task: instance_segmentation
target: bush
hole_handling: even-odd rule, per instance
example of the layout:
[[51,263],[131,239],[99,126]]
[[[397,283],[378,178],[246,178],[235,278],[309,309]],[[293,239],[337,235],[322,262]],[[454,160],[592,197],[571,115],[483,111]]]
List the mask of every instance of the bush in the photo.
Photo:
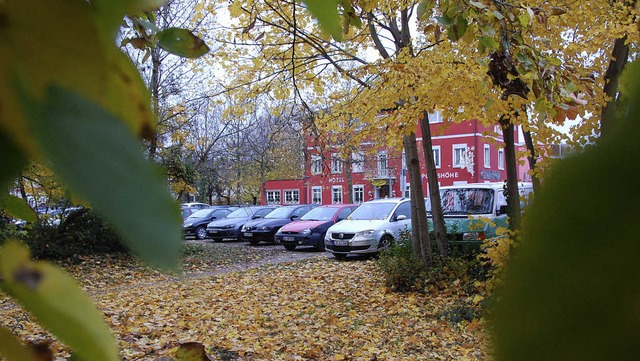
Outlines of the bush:
[[[23,233],[12,236],[22,240],[31,250],[33,257],[37,259],[60,260],[67,260],[72,261],[86,255],[103,254],[125,254],[129,253],[116,232],[94,212],[88,209],[82,209],[71,213],[58,227],[48,225],[43,222],[28,225]],[[3,236],[3,241],[8,238]]]
[[433,263],[429,269],[425,268],[414,254],[410,234],[405,234],[391,248],[380,254],[377,263],[383,274],[386,286],[393,290],[401,292],[413,291],[428,292],[434,290],[443,290],[455,285],[463,292],[469,294],[477,292],[476,281],[485,281],[489,272],[488,266],[477,258],[461,254],[452,256],[445,261],[435,255]]
[[385,281],[385,285],[395,291],[404,292],[422,289],[421,284],[424,277],[424,269],[413,253],[411,237],[403,236],[387,250],[381,253],[377,261],[378,266],[382,271]]

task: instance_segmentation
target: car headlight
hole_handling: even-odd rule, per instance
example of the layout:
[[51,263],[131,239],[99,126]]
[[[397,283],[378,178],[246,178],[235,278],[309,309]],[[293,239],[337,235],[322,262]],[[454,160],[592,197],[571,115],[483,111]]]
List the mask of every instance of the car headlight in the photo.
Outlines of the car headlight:
[[191,227],[192,225],[192,223],[187,223],[183,224],[183,227],[188,228],[186,227]]
[[301,235],[308,235],[312,233],[312,231],[309,227],[308,229],[305,229],[299,233],[303,234]]
[[233,224],[229,224],[224,226],[221,228],[231,229],[229,228],[233,228],[236,226]]
[[375,232],[375,230],[367,230],[359,232],[354,236],[356,237],[367,238],[373,236]]
[[272,228],[268,226],[261,226],[257,229],[262,230],[269,230]]

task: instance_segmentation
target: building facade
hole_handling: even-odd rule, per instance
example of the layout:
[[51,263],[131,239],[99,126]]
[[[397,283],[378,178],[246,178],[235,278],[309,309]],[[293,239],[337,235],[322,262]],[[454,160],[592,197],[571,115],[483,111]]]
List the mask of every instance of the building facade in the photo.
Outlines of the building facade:
[[[282,205],[307,203],[326,204],[360,203],[374,199],[389,197],[409,197],[413,185],[409,181],[403,150],[377,146],[371,143],[363,143],[358,151],[352,153],[349,160],[342,159],[338,149],[331,149],[321,153],[310,141],[307,145],[310,156],[305,165],[305,176],[301,179],[279,180],[268,181],[266,185],[266,194],[261,194],[262,204],[278,204]],[[504,143],[499,126],[491,127],[484,126],[478,121],[469,121],[457,124],[445,124],[440,120],[437,113],[430,116],[433,150],[439,184],[443,186],[471,183],[500,181],[506,179]],[[418,132],[416,136],[421,169],[423,193],[427,195],[427,175],[422,148],[422,135]],[[519,182],[528,180],[528,167],[519,164],[518,174]],[[523,149],[523,143],[516,130],[516,148]]]

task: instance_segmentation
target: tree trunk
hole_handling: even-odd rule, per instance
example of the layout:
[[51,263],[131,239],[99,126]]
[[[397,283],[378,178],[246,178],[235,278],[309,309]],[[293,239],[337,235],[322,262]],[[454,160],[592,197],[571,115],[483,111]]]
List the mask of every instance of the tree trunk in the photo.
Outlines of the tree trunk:
[[[533,141],[531,131],[524,131],[523,133],[526,147],[529,152],[528,159],[529,166],[532,171],[535,171],[537,163],[537,157],[536,152]],[[533,186],[534,193],[539,191],[540,187],[540,180],[535,174],[531,174],[531,178]]]
[[404,136],[403,140],[408,171],[410,179],[411,189],[410,194],[412,207],[412,217],[411,221],[412,229],[412,241],[414,253],[425,267],[430,267],[432,263],[432,254],[429,236],[425,205],[421,182],[420,165],[417,148],[415,132]]
[[431,208],[431,217],[434,229],[434,234],[439,253],[442,258],[447,258],[449,254],[448,242],[446,236],[446,229],[443,215],[438,183],[436,166],[433,156],[433,152],[432,141],[428,114],[425,110],[423,113],[423,118],[420,123],[423,141],[423,149],[427,172],[427,177],[429,192],[429,196]]
[[347,196],[348,202],[346,203],[355,203],[353,197],[353,188],[352,165],[352,151],[349,151],[346,158],[345,163],[345,173],[347,184]]
[[507,174],[507,194],[509,205],[509,227],[511,230],[515,230],[519,228],[521,219],[521,211],[518,186],[517,162],[515,148],[514,125],[505,117],[500,118],[500,123],[503,133],[503,137],[505,144],[505,163]]
[[625,67],[628,60],[629,52],[629,45],[626,44],[627,36],[617,39],[614,46],[611,59],[607,70],[605,74],[605,79],[604,92],[610,98],[606,105],[602,108],[601,123],[601,136],[606,137],[615,124],[617,103],[618,84],[620,76]]

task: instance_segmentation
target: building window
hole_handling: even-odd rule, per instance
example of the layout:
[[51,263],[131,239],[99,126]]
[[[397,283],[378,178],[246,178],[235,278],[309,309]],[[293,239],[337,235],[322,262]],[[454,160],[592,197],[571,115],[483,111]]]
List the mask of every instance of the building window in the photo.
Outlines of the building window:
[[360,152],[358,152],[352,154],[352,172],[355,173],[360,173],[364,172],[364,153]]
[[298,204],[300,203],[299,190],[285,190],[284,193],[284,204]]
[[443,122],[442,114],[441,111],[437,110],[435,112],[431,113],[428,114],[429,123],[438,123]]
[[383,177],[384,178],[388,177],[388,160],[386,151],[383,151],[378,153],[378,173],[379,177]]
[[322,158],[319,156],[312,156],[311,161],[311,173],[315,175],[323,173],[322,172]]
[[490,146],[489,144],[485,144],[484,147],[484,166],[485,168],[489,168],[491,167],[490,150]]
[[405,198],[409,198],[411,195],[411,189],[410,184],[406,184],[405,186],[404,195]]
[[313,186],[315,187],[312,187],[312,203],[317,204],[322,204],[322,187],[317,186]]
[[360,203],[364,202],[364,186],[362,185],[354,185],[353,188],[353,203]]
[[464,160],[465,154],[467,150],[467,145],[465,144],[454,144],[453,147],[453,162],[452,166],[456,168],[462,168],[466,165],[464,165]]
[[433,155],[434,163],[436,168],[441,168],[441,148],[438,144],[438,146],[432,146]]
[[498,169],[500,170],[504,170],[504,149],[499,149],[498,152]]
[[281,194],[280,190],[272,191],[267,190],[266,194],[266,198],[267,204],[280,204],[281,202]]
[[503,133],[500,125],[495,125],[494,128],[494,132],[497,134],[495,135],[502,136],[503,134]]
[[341,204],[343,203],[342,190],[342,186],[333,186],[332,189],[332,204]]
[[342,166],[343,162],[342,161],[337,153],[333,153],[332,155],[331,162],[331,170],[333,174],[338,174],[342,173]]

